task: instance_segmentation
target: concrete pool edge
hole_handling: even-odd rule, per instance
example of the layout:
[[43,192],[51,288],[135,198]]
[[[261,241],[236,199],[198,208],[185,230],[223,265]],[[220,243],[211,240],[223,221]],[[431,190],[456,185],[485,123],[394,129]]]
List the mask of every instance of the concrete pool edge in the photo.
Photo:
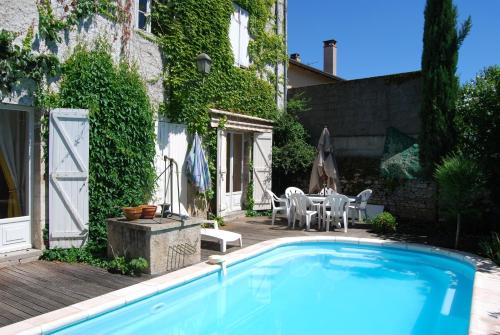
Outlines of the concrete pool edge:
[[[433,253],[453,258],[468,263],[476,269],[474,278],[469,331],[470,335],[493,333],[500,331],[500,319],[496,314],[500,313],[500,272],[500,268],[489,260],[473,254],[439,247],[389,240],[333,236],[329,237],[317,236],[303,236],[301,237],[288,237],[269,240],[226,254],[224,258],[228,266],[238,263],[275,248],[289,244],[305,242],[338,242],[365,245],[383,246],[407,250]],[[0,328],[1,334],[43,334],[73,323],[85,320],[133,302],[197,279],[220,269],[219,265],[212,265],[202,262],[140,283],[87,300],[44,314]]]

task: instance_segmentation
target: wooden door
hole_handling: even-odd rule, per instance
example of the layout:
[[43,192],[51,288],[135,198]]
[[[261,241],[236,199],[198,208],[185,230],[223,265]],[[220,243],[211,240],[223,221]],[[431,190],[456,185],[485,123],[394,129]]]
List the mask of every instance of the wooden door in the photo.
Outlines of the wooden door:
[[56,109],[50,112],[49,135],[49,244],[50,248],[58,247],[63,248],[80,247],[85,244],[88,234],[89,199],[88,190],[89,142],[89,130],[88,111],[77,109]]

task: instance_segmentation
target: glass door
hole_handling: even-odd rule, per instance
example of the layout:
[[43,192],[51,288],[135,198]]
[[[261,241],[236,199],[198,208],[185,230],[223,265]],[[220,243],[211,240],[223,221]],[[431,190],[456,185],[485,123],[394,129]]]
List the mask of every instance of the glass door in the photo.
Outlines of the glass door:
[[7,252],[31,247],[30,193],[31,163],[31,141],[32,137],[31,126],[31,114],[26,111],[0,109],[0,252]]
[[244,156],[244,134],[240,133],[228,132],[226,139],[226,167],[227,175],[225,189],[226,187],[226,204],[229,211],[242,210],[243,179],[243,172],[244,166],[243,162]]

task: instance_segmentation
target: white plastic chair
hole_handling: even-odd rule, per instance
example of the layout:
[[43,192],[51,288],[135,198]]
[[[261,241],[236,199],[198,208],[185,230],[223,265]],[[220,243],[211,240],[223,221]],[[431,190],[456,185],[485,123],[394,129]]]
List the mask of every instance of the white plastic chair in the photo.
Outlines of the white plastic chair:
[[[287,203],[287,199],[278,198],[272,191],[268,189],[266,192],[271,199],[272,211],[272,225],[274,225],[276,214],[279,212],[283,212],[284,214],[288,215],[289,207],[288,209]],[[283,204],[282,206],[278,206],[275,204]]]
[[287,187],[285,191],[285,195],[288,199],[289,198],[291,194],[304,194],[304,192],[300,189],[296,187]]
[[341,227],[341,219],[344,226],[344,232],[347,233],[348,225],[348,213],[350,202],[348,197],[344,195],[338,194],[334,194],[328,196],[323,203],[323,211],[322,209],[323,217],[323,223],[326,227],[326,231],[328,232],[331,223],[336,223],[339,228]]
[[304,194],[296,193],[290,194],[290,199],[292,206],[294,212],[292,220],[293,224],[292,228],[295,229],[295,223],[298,218],[299,222],[299,227],[303,226],[303,217],[305,220],[306,230],[309,230],[312,217],[317,216],[318,212],[316,211],[308,210],[308,207],[312,206],[313,204],[311,200],[307,198]]
[[[364,221],[362,213],[363,213],[365,218],[367,218],[367,214],[366,210],[367,202],[371,196],[372,194],[372,190],[370,189],[366,189],[358,194],[356,197],[356,202],[350,205],[349,209],[355,211],[358,217],[358,222],[362,222]],[[353,224],[354,222],[354,216],[353,214],[352,218]]]
[[287,200],[287,210],[288,226],[290,226],[293,220],[294,212],[292,209],[292,205],[290,200],[290,196],[293,194],[304,194],[304,192],[300,189],[296,187],[287,187],[285,191],[285,196]]

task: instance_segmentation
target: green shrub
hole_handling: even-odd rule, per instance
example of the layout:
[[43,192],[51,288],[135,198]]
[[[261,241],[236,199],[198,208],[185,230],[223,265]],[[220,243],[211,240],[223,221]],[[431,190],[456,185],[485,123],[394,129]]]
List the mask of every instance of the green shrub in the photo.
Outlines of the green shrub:
[[216,221],[219,226],[225,226],[226,224],[223,217],[219,216],[214,215],[216,214],[210,213],[209,214],[209,219],[212,220]]
[[500,66],[492,66],[480,72],[473,81],[467,83],[461,88],[459,98],[457,104],[457,111],[455,119],[455,127],[458,131],[458,150],[472,160],[476,161],[488,180],[488,186],[495,202],[500,205],[500,188],[496,186],[500,184],[500,145]]
[[308,100],[298,93],[288,101],[287,107],[287,111],[279,115],[275,123],[273,130],[272,164],[273,172],[284,177],[291,174],[309,171],[312,166],[316,153],[314,146],[307,144],[310,136],[308,132],[299,121],[299,114],[308,110]]
[[469,213],[475,209],[474,203],[482,193],[484,183],[482,174],[478,166],[475,161],[468,159],[461,155],[455,154],[444,159],[441,165],[436,168],[434,175],[439,187],[439,199],[442,210],[456,217],[456,227],[455,248],[457,248],[460,231],[461,218],[463,214]]
[[395,218],[391,213],[384,211],[385,212],[379,214],[372,219],[370,221],[372,225],[372,229],[377,233],[392,233],[396,231],[397,223]]
[[493,232],[490,238],[485,240],[481,241],[479,245],[481,250],[481,254],[482,254],[487,257],[494,261],[496,264],[500,265],[500,234],[496,232]]
[[109,262],[108,270],[113,273],[119,273],[123,275],[140,276],[144,270],[148,267],[148,261],[141,257],[134,259],[129,260],[122,256],[118,256]]
[[90,136],[89,141],[89,247],[102,254],[107,245],[106,218],[120,215],[120,207],[138,205],[148,200],[154,189],[155,172],[153,163],[155,152],[155,136],[153,114],[145,86],[136,69],[123,62],[118,65],[114,63],[109,51],[109,46],[99,41],[92,51],[83,46],[77,46],[74,52],[62,67],[62,75],[59,94],[52,94],[50,106],[44,107],[82,108],[89,109]]
[[104,258],[94,256],[92,252],[87,248],[71,248],[67,249],[57,248],[45,250],[39,259],[50,261],[57,261],[71,263],[84,263],[103,268],[107,268],[109,262]]

